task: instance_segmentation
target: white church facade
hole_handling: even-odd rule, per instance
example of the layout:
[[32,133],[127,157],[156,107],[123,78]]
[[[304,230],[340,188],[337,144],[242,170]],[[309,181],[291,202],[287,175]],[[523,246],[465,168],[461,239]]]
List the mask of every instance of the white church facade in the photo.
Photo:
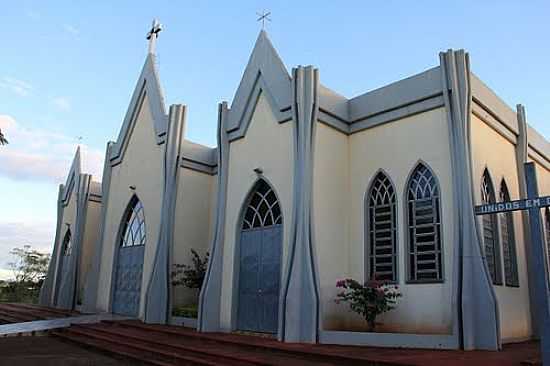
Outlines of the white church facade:
[[[135,317],[150,323],[170,323],[172,308],[195,301],[199,308],[197,331],[247,331],[273,334],[279,341],[460,349],[499,349],[503,343],[529,339],[537,335],[529,269],[527,213],[518,212],[475,217],[474,205],[527,197],[522,163],[529,161],[536,163],[540,195],[550,195],[550,143],[527,124],[523,107],[512,110],[470,70],[469,55],[461,50],[440,53],[439,66],[348,100],[322,84],[318,68],[300,65],[288,72],[265,33],[260,33],[231,104],[223,102],[219,105],[217,147],[211,148],[192,142],[185,138],[186,105],[165,106],[153,47],[146,58],[117,140],[107,144],[102,183],[81,172],[78,152],[66,183],[60,187],[57,228],[51,265],[41,295],[41,304],[92,312],[110,312]],[[380,317],[377,332],[368,332],[366,322],[336,301],[338,279],[352,278],[362,282],[375,276],[398,285],[402,295],[397,308]],[[174,263],[190,263],[190,250],[211,254],[201,294],[171,286],[170,275]],[[546,242],[550,245],[550,210],[543,211]]]

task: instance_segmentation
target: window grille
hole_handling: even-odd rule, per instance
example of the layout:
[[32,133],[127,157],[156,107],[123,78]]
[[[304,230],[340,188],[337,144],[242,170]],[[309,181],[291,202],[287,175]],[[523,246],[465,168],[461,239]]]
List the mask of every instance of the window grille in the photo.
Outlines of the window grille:
[[121,247],[130,247],[142,245],[145,245],[146,239],[146,229],[143,205],[135,195],[130,202],[123,225]]
[[260,180],[256,185],[255,189],[250,198],[243,220],[242,230],[247,230],[281,224],[282,220],[281,210],[275,193],[268,184],[264,180]]
[[[497,214],[482,215],[483,227],[483,234],[485,257],[492,280],[493,284],[498,285],[502,285],[502,280],[500,260],[500,255],[498,235]],[[487,169],[484,170],[481,185],[481,198],[483,204],[496,203],[494,187],[491,178]]]
[[383,172],[379,172],[376,176],[370,187],[367,202],[368,260],[369,278],[373,279],[376,275],[377,279],[390,281],[394,282],[397,281],[397,241],[396,218],[396,201],[395,190],[390,180]]
[[441,229],[440,191],[436,178],[427,166],[420,162],[414,170],[409,179],[407,186],[407,191],[408,249],[408,281],[413,282],[437,282],[443,280],[442,246]]
[[[517,258],[514,226],[513,213],[511,212],[507,212],[500,214],[500,224],[502,245],[504,266],[504,274],[506,286],[518,287],[519,285],[517,263]],[[507,202],[511,200],[508,188],[504,179],[503,179],[501,183],[499,197],[501,202]]]

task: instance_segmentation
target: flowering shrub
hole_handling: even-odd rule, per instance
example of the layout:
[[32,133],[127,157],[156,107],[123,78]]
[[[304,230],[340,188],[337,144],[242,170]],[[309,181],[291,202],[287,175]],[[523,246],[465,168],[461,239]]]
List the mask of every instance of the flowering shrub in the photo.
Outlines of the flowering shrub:
[[397,299],[402,296],[396,285],[391,285],[386,282],[378,280],[370,280],[363,284],[351,279],[338,280],[335,286],[343,290],[337,294],[336,303],[347,302],[352,310],[362,316],[367,322],[370,331],[374,331],[376,317],[381,314],[389,311],[395,308],[397,304]]

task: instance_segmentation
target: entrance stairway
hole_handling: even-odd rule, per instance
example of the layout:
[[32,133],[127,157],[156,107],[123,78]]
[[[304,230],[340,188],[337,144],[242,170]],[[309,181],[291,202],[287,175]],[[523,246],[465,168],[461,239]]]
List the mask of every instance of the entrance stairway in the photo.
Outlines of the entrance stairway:
[[283,343],[270,338],[256,336],[224,333],[200,333],[188,328],[173,326],[144,324],[136,320],[104,320],[94,324],[80,324],[49,332],[49,334],[80,345],[132,360],[136,364],[164,366],[181,365],[244,365],[281,365],[285,366],[304,365],[322,365],[412,366],[433,366],[437,365],[456,366],[491,366],[540,365],[537,342],[529,342],[505,345],[502,351],[455,351],[364,347],[312,344]]
[[9,324],[42,320],[53,319],[75,316],[80,314],[75,311],[69,311],[29,304],[15,303],[0,303],[0,324]]
[[51,335],[82,345],[129,358],[141,363],[160,366],[181,365],[283,365],[287,366],[298,365],[391,365],[391,363],[372,362],[364,358],[341,354],[334,354],[313,351],[316,347],[311,345],[287,344],[263,337],[216,333],[200,333],[188,328],[158,325],[147,325],[135,320],[128,321],[106,321],[96,324],[73,325],[69,328],[53,331]]

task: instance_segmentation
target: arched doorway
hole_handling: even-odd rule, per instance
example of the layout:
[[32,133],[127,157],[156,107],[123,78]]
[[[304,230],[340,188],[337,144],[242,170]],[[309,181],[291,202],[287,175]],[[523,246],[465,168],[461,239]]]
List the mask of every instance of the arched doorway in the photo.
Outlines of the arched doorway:
[[276,333],[278,326],[279,295],[281,271],[282,241],[282,228],[283,218],[278,200],[274,191],[265,180],[259,180],[246,201],[242,220],[238,253],[239,261],[238,319],[237,324],[239,330],[268,333]]
[[112,312],[118,314],[137,317],[139,313],[144,255],[146,239],[146,229],[143,205],[137,196],[133,196],[129,204],[122,222],[121,232],[116,253],[115,268],[114,272],[115,278],[112,302]]
[[65,281],[67,281],[67,274],[69,267],[69,261],[71,256],[72,250],[71,231],[69,227],[65,234],[61,247],[61,253],[58,266],[57,281],[57,286],[55,294],[55,303],[57,306],[59,299],[59,292],[64,286]]

